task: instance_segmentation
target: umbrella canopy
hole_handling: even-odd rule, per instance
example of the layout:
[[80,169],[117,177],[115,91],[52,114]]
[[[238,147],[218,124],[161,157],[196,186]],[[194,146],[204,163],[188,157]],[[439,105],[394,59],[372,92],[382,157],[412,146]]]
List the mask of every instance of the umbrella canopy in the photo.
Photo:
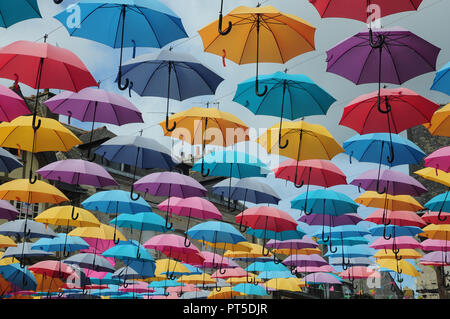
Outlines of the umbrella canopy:
[[381,102],[378,106],[378,92],[363,95],[357,98],[345,107],[342,117],[339,124],[353,129],[360,134],[364,134],[384,132],[389,132],[397,134],[407,129],[430,121],[435,111],[439,109],[439,105],[406,88],[390,89],[385,89],[381,88],[380,93]]
[[0,235],[0,248],[12,247],[16,247],[17,245],[15,241],[14,241],[10,238],[4,235]]
[[398,249],[423,249],[423,242],[421,243],[419,242],[415,239],[411,237],[407,236],[399,236],[386,240],[385,238],[381,237],[377,239],[372,243],[371,243],[370,247],[376,249],[383,249],[395,247]]
[[167,131],[173,131],[176,127],[176,121],[170,129],[168,125],[169,119],[169,102],[171,98],[180,101],[197,96],[210,95],[214,95],[218,86],[224,79],[202,64],[194,57],[189,54],[176,52],[169,50],[160,50],[160,51],[139,56],[127,62],[123,66],[123,75],[127,77],[134,85],[130,88],[141,96],[151,96],[167,98],[166,123],[165,127]]
[[368,191],[376,191],[382,193],[386,192],[391,195],[406,195],[419,196],[427,192],[427,189],[420,183],[411,176],[399,171],[391,170],[379,170],[376,169],[367,171],[354,179],[350,184],[351,184]]
[[[50,252],[45,251],[36,249],[32,249],[33,243],[27,242],[22,242],[24,243],[20,243],[15,247],[8,247],[2,257],[3,258],[16,257],[21,259],[25,258],[34,257],[40,257],[47,258],[50,256],[54,256],[54,254]],[[22,266],[23,264],[23,259],[22,261]]]
[[422,254],[413,249],[398,249],[398,252],[394,252],[391,250],[380,250],[373,255],[373,257],[377,258],[377,260],[382,259],[395,259],[398,257],[405,259],[417,259],[422,257]]
[[323,225],[332,226],[351,225],[355,225],[359,223],[359,222],[364,220],[357,214],[355,213],[348,213],[350,214],[345,214],[337,216],[331,215],[320,216],[319,214],[302,215],[298,220],[299,221],[305,223],[309,225]]
[[425,167],[431,167],[445,172],[448,173],[450,172],[450,146],[446,146],[439,149],[433,152],[424,159],[425,161]]
[[3,183],[0,187],[0,199],[9,200],[15,200],[28,203],[52,203],[57,204],[63,202],[70,201],[63,193],[53,186],[47,183],[41,181],[37,181],[33,184],[30,183],[28,179],[16,179],[9,182]]
[[69,159],[53,162],[35,171],[44,178],[50,180],[55,180],[69,184],[82,185],[88,185],[102,188],[108,186],[118,186],[118,184],[110,174],[101,166],[95,163],[79,159]]
[[23,290],[36,290],[37,286],[37,282],[32,272],[26,268],[21,268],[19,264],[15,263],[15,264],[4,265],[0,266],[0,275],[7,281]]
[[233,287],[222,287],[220,291],[214,290],[208,295],[207,299],[230,299],[237,296],[241,296],[245,294],[244,293],[234,290],[233,291]]
[[406,195],[400,195],[380,194],[374,191],[367,191],[354,200],[355,202],[361,204],[365,206],[370,207],[382,208],[386,210],[397,211],[411,211],[416,212],[423,209],[423,206],[418,202],[412,196]]
[[67,239],[65,234],[58,234],[57,237],[51,238],[42,238],[38,240],[32,245],[31,249],[35,249],[47,251],[49,252],[54,251],[63,251],[70,252],[78,250],[85,249],[89,248],[89,244],[85,242],[82,238],[78,237],[71,236],[67,236]]
[[125,236],[122,233],[111,226],[103,224],[100,224],[100,226],[88,227],[78,227],[68,233],[68,236],[76,236],[86,238],[92,238],[102,240],[107,240],[111,241],[115,238],[125,241],[127,240]]
[[117,224],[117,227],[121,227],[135,229],[142,231],[152,231],[165,232],[169,230],[165,226],[165,220],[160,216],[154,213],[146,212],[142,212],[144,213],[128,214],[123,213],[119,215],[108,223],[113,224]]
[[130,123],[143,123],[142,114],[129,100],[120,95],[97,88],[86,88],[77,93],[65,91],[45,101],[44,104],[54,113],[69,116],[69,124],[72,117],[84,122],[98,122],[112,124],[119,126]]
[[448,95],[450,95],[450,62],[447,62],[442,68],[437,71],[432,85],[431,90],[434,90],[439,91]]
[[71,264],[77,265],[82,268],[92,269],[96,271],[110,272],[114,272],[114,267],[107,259],[100,255],[88,253],[80,253],[72,256],[62,261],[66,264],[73,265]]
[[5,86],[0,85],[0,121],[4,121],[9,122],[20,116],[27,115],[31,114],[31,113],[22,97],[21,97],[16,93],[12,90]]
[[307,275],[302,279],[308,284],[342,284],[342,280],[337,276],[336,275],[324,272],[317,272],[319,273],[314,272]]
[[424,124],[432,135],[437,136],[445,136],[450,137],[450,103],[449,103],[434,113],[430,123]]
[[20,219],[16,220],[7,222],[0,225],[0,234],[7,236],[14,236],[18,238],[23,238],[24,234],[29,238],[53,238],[58,235],[49,227],[42,223],[31,220]]
[[311,266],[321,266],[326,265],[329,263],[327,261],[320,256],[316,254],[311,254],[313,255],[291,255],[282,261],[283,264],[292,268],[298,267],[298,266],[302,267]]
[[[249,177],[249,178],[238,179],[236,178],[226,179],[216,184],[212,188],[212,193],[218,195],[235,200],[241,200],[245,203],[248,202],[258,204],[265,203],[274,204],[278,204],[281,199],[275,190],[269,185],[260,181],[256,178]],[[231,183],[231,190],[230,186]]]
[[330,161],[317,159],[305,160],[298,162],[292,159],[288,159],[280,164],[274,171],[275,173],[275,177],[291,181],[298,185],[315,185],[325,187],[330,187],[338,185],[347,184],[346,175],[334,164]]
[[232,290],[237,291],[244,294],[245,295],[267,296],[268,295],[265,288],[261,285],[257,285],[246,283],[241,283],[232,287]]
[[7,28],[15,24],[25,20],[36,18],[42,18],[39,8],[37,0],[18,0],[20,1],[8,2],[2,3],[0,7],[0,27]]
[[423,227],[427,225],[415,212],[407,211],[395,211],[380,209],[378,209],[371,214],[364,220],[378,224],[382,224],[386,219],[390,221],[390,224],[394,225],[403,226],[410,226]]
[[370,133],[372,134],[356,135],[345,141],[343,145],[346,154],[350,155],[350,158],[354,157],[359,161],[363,162],[380,163],[389,166],[395,166],[405,164],[420,164],[422,160],[426,155],[416,144],[396,134],[380,133]]
[[[285,122],[282,129],[279,128],[279,124],[275,124],[260,136],[257,141],[260,144],[271,154],[276,154],[294,159],[298,162],[311,159],[322,159],[329,160],[338,154],[345,151],[324,126],[317,124],[311,124],[304,121],[295,121],[293,122]],[[286,148],[280,147],[280,139],[290,141],[281,143],[286,144]],[[273,138],[278,135],[278,139]]]
[[414,172],[416,174],[426,179],[434,181],[447,186],[450,187],[450,172],[446,172],[436,168],[426,167],[422,169]]
[[70,276],[75,273],[74,269],[68,265],[64,263],[59,261],[50,260],[46,260],[33,264],[27,268],[34,273],[39,274],[45,275],[51,277],[58,277],[64,279]]
[[204,198],[196,196],[184,198],[174,197],[165,200],[158,205],[158,208],[163,211],[168,211],[169,209],[171,213],[181,216],[185,216],[197,218],[202,219],[222,219],[222,215],[213,203]]
[[421,231],[420,236],[432,239],[449,240],[450,238],[450,225],[446,224],[440,224],[438,225],[432,224],[429,225],[423,228],[422,233]]
[[135,241],[125,241],[119,243],[112,247],[102,253],[102,256],[107,257],[112,257],[117,258],[123,260],[126,264],[130,261],[137,260],[154,261],[153,257],[142,245]]
[[382,236],[386,239],[395,238],[393,237],[407,236],[414,237],[414,236],[423,232],[421,228],[414,226],[407,226],[387,225],[381,225],[379,226],[370,227],[369,229],[370,235],[375,236]]
[[87,210],[73,206],[68,205],[66,206],[56,206],[48,209],[42,212],[33,219],[36,221],[45,224],[49,224],[59,226],[89,227],[100,226],[100,222],[92,213]]
[[[449,191],[446,192],[435,196],[426,203],[423,205],[431,211],[444,212],[450,213],[450,198],[448,197]],[[438,218],[442,221],[442,220],[439,216]]]
[[432,266],[444,266],[448,265],[448,261],[450,260],[450,253],[448,252],[447,252],[436,251],[425,254],[422,258],[419,259],[419,263],[423,265]]
[[209,242],[216,243],[230,243],[235,244],[239,242],[246,241],[245,237],[242,236],[237,229],[236,229],[230,224],[222,222],[216,221],[208,221],[196,225],[190,228],[186,233],[192,238],[205,240]]
[[344,256],[348,258],[351,257],[372,257],[375,252],[376,251],[368,246],[369,245],[361,244],[363,245],[346,246],[336,247],[336,251],[328,251],[325,255],[324,253],[324,257],[340,257]]
[[301,194],[291,201],[291,208],[304,210],[308,215],[312,213],[337,216],[349,213],[357,213],[358,204],[345,194],[328,189],[320,189],[318,190],[310,191],[309,194],[303,193]]
[[[227,130],[240,131],[245,132],[248,128],[244,122],[233,114],[214,108],[209,108],[209,103],[207,108],[193,107],[185,111],[179,112],[169,117],[169,126],[173,127],[175,121],[178,131],[169,131],[165,129],[164,121],[159,124],[163,128],[165,136],[177,137],[179,139],[192,145],[203,144],[204,147],[207,144],[227,147],[235,143],[234,140],[227,137]],[[247,133],[244,138],[237,142],[242,142],[250,139]]]
[[[409,31],[398,27],[378,29],[373,31],[373,36],[378,38],[377,44],[370,40],[372,31],[363,31],[341,42],[331,49],[327,51],[327,72],[331,72],[346,78],[356,84],[373,83],[384,83],[401,84],[415,77],[436,70],[436,59],[441,49],[435,46]],[[411,71],[410,65],[418,66]]]
[[272,240],[268,241],[266,245],[268,248],[281,249],[290,249],[294,250],[295,249],[314,248],[318,247],[318,244],[313,240],[309,237],[305,236],[301,239],[295,239],[283,241],[278,241]]
[[424,221],[428,224],[448,224],[450,223],[450,219],[447,219],[447,217],[450,217],[450,213],[444,212],[430,211],[426,211],[421,217],[423,221]]
[[15,220],[17,217],[19,213],[16,208],[12,205],[11,205],[9,201],[5,200],[0,200],[0,219],[5,219],[9,221]]
[[297,292],[302,292],[301,287],[303,287],[306,285],[305,281],[301,280],[298,278],[273,278],[275,279],[271,279],[264,283],[264,286],[268,288],[276,291],[279,290],[283,290]]
[[245,210],[241,213],[236,216],[236,222],[246,226],[255,229],[264,229],[273,231],[278,232],[289,230],[296,230],[298,223],[287,213],[274,207],[260,206],[255,206]]
[[310,2],[316,9],[322,18],[344,18],[357,20],[363,22],[367,22],[369,17],[368,10],[370,9],[369,5],[372,5],[380,7],[379,14],[380,14],[379,18],[402,12],[417,10],[423,0],[402,0],[394,2],[387,0],[371,0],[367,3],[356,0],[349,0],[344,3],[342,1],[332,0],[314,0]]
[[340,273],[339,276],[340,277],[344,279],[350,279],[350,278],[354,279],[373,278],[381,278],[381,274],[377,271],[374,269],[368,267],[362,266],[352,266]]
[[414,266],[409,262],[405,260],[387,259],[377,259],[377,264],[381,267],[389,269],[398,273],[400,273],[414,277],[416,277],[420,276],[420,274]]

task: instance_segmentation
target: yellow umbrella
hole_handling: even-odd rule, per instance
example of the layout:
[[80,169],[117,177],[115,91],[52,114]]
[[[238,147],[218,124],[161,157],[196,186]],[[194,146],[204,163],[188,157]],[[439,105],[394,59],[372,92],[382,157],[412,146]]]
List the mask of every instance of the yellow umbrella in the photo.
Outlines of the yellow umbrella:
[[[252,258],[265,257],[262,253],[262,246],[258,244],[246,242],[246,247],[251,249],[247,250],[241,250],[241,249],[233,251],[234,250],[230,249],[224,253],[224,257],[231,258]],[[268,256],[272,256],[272,253],[271,255],[270,251]]]
[[232,289],[232,287],[222,287],[220,291],[214,290],[211,292],[207,298],[208,299],[230,299],[233,297],[238,296],[242,296],[246,294],[239,292]]
[[380,194],[375,191],[367,191],[354,200],[354,201],[367,207],[384,208],[388,210],[395,211],[401,211],[399,210],[416,212],[425,208],[411,196],[407,195],[400,195]]
[[255,8],[240,5],[223,18],[223,22],[232,24],[231,32],[225,36],[218,33],[219,21],[215,21],[198,31],[202,39],[205,51],[221,56],[230,60],[238,64],[256,63],[256,90],[259,97],[267,93],[267,86],[262,94],[258,92],[258,68],[259,62],[278,63],[284,63],[301,54],[315,50],[314,38],[315,28],[303,19],[290,14],[283,13],[272,6],[259,6]]
[[41,181],[36,181],[34,184],[30,183],[28,179],[17,179],[0,185],[0,199],[9,200],[14,200],[29,203],[49,203],[60,204],[58,203],[69,201],[69,200],[63,193],[53,186],[45,182]]
[[[68,236],[75,236],[88,238],[92,238],[106,240],[113,240],[118,238],[123,241],[127,241],[126,237],[118,230],[115,230],[114,227],[101,223],[99,227],[78,227],[68,233]],[[113,236],[116,231],[116,237]]]
[[4,252],[0,252],[0,266],[3,266],[15,263],[20,263],[20,261],[14,257],[11,257],[3,258]]
[[424,125],[429,131],[432,135],[439,136],[445,136],[450,137],[450,103],[449,103],[434,113],[431,119],[431,122]]
[[420,170],[413,172],[416,174],[428,180],[430,180],[447,186],[450,187],[450,173],[448,173],[439,169],[430,167],[427,167]]
[[264,285],[268,288],[275,290],[280,290],[295,291],[299,292],[302,291],[301,288],[306,286],[306,283],[298,278],[290,277],[292,278],[274,278],[267,281]]
[[68,151],[74,146],[82,143],[82,141],[74,135],[71,131],[64,127],[61,123],[54,119],[37,117],[37,121],[41,123],[39,129],[34,129],[32,124],[33,120],[33,116],[20,116],[10,122],[4,122],[0,124],[0,146],[11,148],[28,151],[32,153],[30,165],[30,182],[33,183],[37,177],[32,178],[32,170],[34,153],[49,151]]
[[199,240],[199,242],[205,245],[213,248],[220,249],[231,251],[242,252],[246,252],[250,251],[253,247],[251,243],[247,242],[239,242],[235,244],[229,243],[212,243],[207,241],[201,240]]
[[206,273],[201,274],[187,275],[183,275],[176,281],[187,284],[201,285],[212,284],[216,283],[216,280]]
[[420,253],[413,249],[399,249],[397,253],[393,252],[391,249],[387,250],[381,249],[372,257],[374,257],[378,259],[391,259],[400,258],[400,257],[404,259],[417,259],[423,257]]
[[416,277],[420,276],[420,274],[412,264],[405,260],[400,260],[385,258],[381,259],[377,259],[376,262],[380,267],[386,268],[395,271],[400,274],[400,273],[403,274],[411,276]]
[[234,285],[241,283],[248,283],[249,278],[251,279],[250,282],[254,284],[259,283],[263,283],[264,281],[264,280],[257,278],[258,277],[254,274],[249,272],[248,274],[248,278],[246,277],[231,277],[227,279],[226,278],[226,282]]
[[450,239],[450,224],[429,224],[423,228],[423,233],[418,234],[418,236],[426,237],[427,238],[431,239],[448,240],[449,237]]
[[278,254],[287,255],[307,255],[320,254],[322,253],[320,249],[318,248],[310,248],[294,249],[287,248],[283,249],[274,249],[274,252]]
[[60,279],[60,278],[48,276],[44,274],[34,273],[33,271],[33,274],[37,282],[36,291],[49,292],[57,292],[61,291],[61,290],[65,284],[65,282]]
[[16,247],[17,245],[11,238],[3,235],[0,235],[0,248],[12,247]]
[[[237,117],[230,113],[218,110],[217,108],[210,108],[192,107],[191,109],[177,113],[169,117],[169,124],[172,128],[175,122],[178,130],[171,132],[167,131],[165,120],[159,124],[164,129],[164,135],[179,138],[179,139],[192,145],[200,144],[204,145],[209,144],[226,147],[235,143],[234,139],[227,138],[228,134],[227,129],[231,129],[231,132],[241,129],[243,134],[249,127]],[[248,134],[244,134],[242,139],[236,142],[241,142],[249,140]]]
[[190,273],[190,270],[185,266],[181,263],[175,260],[170,259],[166,258],[162,258],[164,259],[160,259],[156,260],[155,265],[156,266],[155,271],[155,275],[162,276],[163,274],[166,276],[166,280],[170,272],[171,273]]
[[282,140],[289,140],[288,147],[280,149],[279,144],[279,124],[274,125],[259,137],[257,141],[266,149],[268,153],[272,153],[291,158],[299,161],[311,159],[322,159],[329,160],[338,154],[344,152],[343,148],[334,138],[325,127],[317,124],[311,124],[304,121],[285,121],[281,130],[281,136]]
[[[50,208],[42,212],[37,216],[33,219],[37,222],[40,222],[46,224],[57,225],[62,226],[85,227],[99,227],[101,223],[90,211],[77,207],[68,205],[66,206],[58,206]],[[75,220],[71,217],[76,216],[77,214],[78,218]]]

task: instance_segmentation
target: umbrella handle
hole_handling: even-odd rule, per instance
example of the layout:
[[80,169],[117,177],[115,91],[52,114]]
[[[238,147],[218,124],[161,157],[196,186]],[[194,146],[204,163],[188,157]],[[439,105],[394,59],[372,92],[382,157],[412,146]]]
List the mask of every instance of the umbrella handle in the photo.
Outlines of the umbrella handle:
[[388,234],[390,235],[387,237],[386,236],[386,226],[389,224],[385,224],[384,227],[383,234],[383,238],[386,240],[390,240],[392,236],[392,234]]
[[135,196],[134,191],[134,184],[132,184],[130,192],[130,196],[131,200],[136,201],[140,198],[140,195],[136,193],[137,196]]
[[168,221],[169,217],[169,211],[167,211],[165,222],[165,227],[167,230],[171,230],[173,227],[173,223],[171,223]]
[[235,201],[234,204],[232,205],[234,205],[232,209],[231,206],[231,200],[232,199],[228,198],[228,205],[227,207],[229,212],[233,212],[237,210],[237,205]]
[[72,220],[77,220],[79,216],[79,212],[76,213],[76,215],[74,215],[75,211],[75,206],[72,206],[72,210],[71,215]]
[[447,191],[446,195],[444,199],[438,214],[438,220],[443,222],[444,221],[448,218],[445,215],[441,220],[441,214],[447,198],[450,191]]
[[189,240],[187,236],[187,234],[185,234],[184,245],[186,248],[187,248],[191,246],[191,242]]
[[170,129],[169,126],[169,117],[167,113],[166,117],[166,121],[165,126],[167,131],[170,132],[174,131],[177,125],[177,124],[174,120],[173,125]]
[[[62,289],[58,292],[57,296],[60,298],[64,295],[64,291]],[[62,2],[62,0],[58,0],[60,1]],[[57,0],[53,0],[56,1],[57,1]]]
[[290,269],[291,274],[296,276],[298,274],[297,267],[295,266],[291,266]]
[[223,18],[222,12],[223,10],[223,0],[221,0],[221,5],[219,15],[218,26],[218,30],[219,34],[224,36],[230,33],[230,32],[232,28],[232,24],[230,20],[228,23],[228,27],[226,30],[222,30]]
[[280,128],[278,143],[278,145],[280,149],[284,149],[287,148],[288,144],[289,144],[289,140],[287,138],[284,144],[282,146],[281,141],[281,130]]
[[37,180],[37,176],[34,176],[33,178],[33,173],[31,168],[30,167],[29,179],[29,183],[31,184],[35,184]]
[[381,49],[385,41],[385,36],[383,35],[377,35],[377,42],[374,42],[372,29],[369,29],[369,42],[371,47],[375,49],[377,48]]
[[118,245],[120,241],[120,238],[117,237],[116,239],[116,233],[114,233],[114,236],[113,241],[115,245]]
[[[377,193],[381,195],[386,193],[387,192],[387,188],[385,185],[384,189],[380,192],[379,190],[379,186],[380,182],[379,177],[377,180],[376,189]],[[357,187],[360,188],[360,186]]]
[[266,94],[268,90],[268,86],[266,85],[264,85],[264,90],[261,94],[259,91],[259,83],[258,79],[256,79],[255,86],[255,92],[257,96],[262,97]]
[[201,170],[201,174],[204,178],[205,177],[209,176],[210,172],[210,171],[209,167],[206,172],[205,174],[204,171],[204,158],[202,158]]
[[336,249],[331,249],[333,248],[332,242],[330,239],[329,249],[331,253],[336,253],[337,251],[337,247],[334,247]]

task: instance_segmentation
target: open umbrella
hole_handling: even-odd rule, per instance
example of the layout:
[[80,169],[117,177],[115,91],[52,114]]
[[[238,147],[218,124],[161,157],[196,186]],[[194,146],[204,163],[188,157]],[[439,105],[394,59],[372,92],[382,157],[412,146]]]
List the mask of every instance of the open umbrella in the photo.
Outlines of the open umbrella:
[[12,205],[11,205],[9,201],[5,200],[0,200],[0,219],[5,219],[9,221],[15,220],[17,217],[19,213],[16,208]]
[[3,265],[0,266],[0,275],[6,280],[12,284],[24,290],[35,290],[37,286],[36,280],[33,274],[30,270],[26,269],[22,269],[18,264]]
[[432,135],[437,136],[445,136],[450,137],[450,103],[449,103],[435,112],[432,117],[430,123],[424,124]]
[[447,62],[442,68],[437,71],[430,90],[434,90],[439,91],[448,95],[450,95],[450,62]]
[[189,54],[185,53],[174,52],[170,49],[142,55],[135,58],[127,62],[123,66],[123,75],[130,79],[133,84],[132,89],[141,96],[153,96],[167,98],[166,119],[165,130],[171,132],[175,130],[177,123],[173,121],[171,127],[169,127],[169,109],[170,99],[181,101],[197,96],[208,95],[214,95],[218,86],[224,79],[202,64],[194,57]]
[[[260,62],[277,63],[284,63],[297,56],[315,49],[314,38],[315,28],[304,20],[295,16],[283,13],[272,6],[259,6],[255,8],[244,6],[239,6],[222,18],[209,24],[198,31],[201,37],[205,51],[221,56],[239,64],[256,63],[256,79],[254,87],[258,96],[262,96],[268,91],[267,86],[261,94],[258,85],[258,70]],[[232,25],[231,31],[225,37],[216,31],[221,28],[222,22]]]
[[0,4],[0,27],[7,28],[15,24],[29,19],[38,18],[42,18],[39,8],[37,0],[20,0],[12,2],[8,1]]
[[80,253],[72,256],[62,261],[66,264],[73,265],[71,264],[77,265],[82,268],[92,269],[96,271],[114,272],[114,268],[112,264],[105,258],[103,256],[89,253]]
[[113,48],[120,48],[120,62],[118,76],[118,85],[119,89],[124,90],[130,86],[134,86],[127,79],[124,85],[122,83],[122,67],[123,49],[127,47],[151,47],[160,48],[171,42],[181,38],[188,37],[179,17],[174,12],[161,2],[156,0],[151,2],[142,0],[118,0],[106,2],[94,0],[92,1],[88,0],[78,3],[81,14],[78,25],[69,24],[71,13],[67,10],[63,11],[55,16],[64,26],[68,31],[69,35],[89,39],[104,44]]
[[0,120],[3,121],[9,122],[18,117],[19,116],[32,114],[29,109],[23,98],[16,93],[12,90],[5,86],[0,85]]
[[449,173],[450,171],[450,146],[445,146],[447,147],[442,147],[428,155],[424,160],[425,160],[424,166],[427,167],[432,167],[436,169],[436,175],[438,175],[438,170],[445,171],[443,172]]

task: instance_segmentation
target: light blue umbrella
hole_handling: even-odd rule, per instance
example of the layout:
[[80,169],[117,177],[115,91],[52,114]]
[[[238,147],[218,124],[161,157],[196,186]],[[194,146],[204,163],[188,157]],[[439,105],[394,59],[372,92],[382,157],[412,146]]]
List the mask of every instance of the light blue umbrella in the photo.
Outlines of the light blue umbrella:
[[442,68],[437,71],[433,83],[430,90],[434,90],[439,91],[448,95],[450,95],[450,62],[449,60]]
[[346,246],[342,246],[340,247],[338,246],[336,251],[334,252],[329,251],[323,256],[328,257],[342,257],[346,256],[347,258],[360,257],[369,257],[373,256],[376,252],[377,251],[371,248],[366,244],[362,244],[364,245]]
[[224,222],[216,221],[208,221],[206,222],[200,223],[192,227],[186,231],[186,234],[195,239],[206,241],[212,243],[230,243],[235,244],[244,241],[248,241],[242,235],[239,231],[230,224]]
[[119,278],[115,277],[113,277],[113,273],[107,273],[103,278],[89,277],[91,284],[105,285],[109,285],[113,284],[118,285],[122,284],[123,282],[124,281]]
[[240,292],[245,294],[248,295],[266,296],[268,295],[265,288],[258,284],[258,285],[246,283],[241,283],[232,287],[232,290]]
[[289,230],[285,231],[277,232],[271,230],[257,229],[253,229],[249,227],[246,233],[255,237],[260,238],[272,239],[277,241],[281,241],[293,239],[301,239],[306,233],[302,230],[300,229],[300,225],[298,225],[295,230]]
[[7,28],[19,22],[30,19],[37,18],[42,18],[37,1],[38,0],[15,0],[13,1],[1,1],[0,6],[0,27]]
[[346,154],[350,155],[350,163],[352,157],[355,157],[358,161],[376,163],[392,166],[407,164],[420,164],[422,160],[426,155],[417,145],[397,134],[381,133],[371,133],[373,134],[356,135],[345,141],[343,145]]
[[[273,73],[275,74],[259,76],[258,81],[267,87],[267,93],[263,95],[255,94],[256,82],[256,77],[253,77],[239,84],[235,95],[233,101],[241,104],[257,115],[261,115],[280,116],[279,144],[281,140],[282,118],[286,118],[292,120],[311,115],[315,115],[326,114],[329,108],[336,100],[327,92],[315,83],[307,76],[300,74],[288,74],[281,72]],[[288,140],[284,145],[278,145],[282,148],[286,148],[288,144]]]
[[57,237],[51,238],[42,238],[32,244],[31,248],[32,250],[36,249],[45,251],[49,252],[54,251],[61,251],[70,252],[79,250],[83,249],[87,249],[91,246],[80,237],[74,236],[67,236],[64,234],[58,233]]
[[254,262],[244,269],[245,270],[249,272],[257,272],[276,271],[290,271],[286,266],[280,263],[276,263],[272,261],[270,262]]
[[[354,236],[356,237],[343,237],[342,239],[340,238],[333,238],[333,242],[337,245],[351,246],[355,245],[364,244],[368,244],[369,242],[369,240],[363,237],[358,237]],[[319,236],[317,242],[319,244],[326,244]],[[362,232],[357,232],[360,233]]]
[[[145,212],[152,212],[151,206],[141,197],[134,201],[131,197],[131,193],[121,190],[109,190],[95,193],[82,202],[81,204],[85,209],[98,211],[109,214],[115,214],[116,221],[119,213],[133,214]],[[116,239],[116,233],[117,225],[115,222],[114,243],[119,244],[119,238]]]
[[449,195],[450,191],[437,195],[432,198],[426,203],[423,205],[431,211],[443,212],[447,212],[450,213],[450,199]]
[[276,278],[295,278],[297,277],[290,272],[292,271],[286,270],[284,271],[263,271],[256,277],[259,279],[264,279],[268,280]]
[[78,21],[73,21],[71,10],[65,10],[54,17],[61,22],[68,31],[70,35],[92,40],[114,48],[120,48],[120,63],[118,77],[118,86],[121,90],[125,90],[129,85],[133,86],[127,78],[125,85],[122,85],[122,69],[123,47],[149,47],[160,48],[174,41],[188,36],[183,26],[180,18],[164,4],[156,0],[149,1],[143,0],[116,0],[112,1],[96,0],[82,0],[77,3],[80,16]]
[[137,260],[148,261],[154,262],[154,258],[147,250],[147,249],[136,241],[132,240],[127,240],[129,241],[121,242],[103,252],[102,255],[105,257],[112,257],[117,258],[123,260],[127,264],[131,261]]

